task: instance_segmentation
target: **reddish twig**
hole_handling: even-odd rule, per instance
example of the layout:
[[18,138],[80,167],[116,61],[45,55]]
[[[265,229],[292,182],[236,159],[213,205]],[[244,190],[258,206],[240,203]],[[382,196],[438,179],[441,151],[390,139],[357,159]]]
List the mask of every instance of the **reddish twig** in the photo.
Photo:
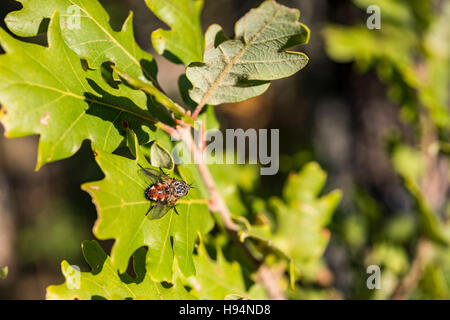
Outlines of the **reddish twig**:
[[238,226],[234,222],[231,217],[231,213],[221,197],[218,192],[213,178],[210,173],[208,168],[203,158],[203,153],[200,149],[195,143],[193,139],[190,131],[190,127],[178,127],[178,133],[182,140],[188,147],[193,157],[194,163],[196,164],[203,181],[207,188],[210,196],[209,207],[211,211],[218,212],[221,217],[225,227],[229,230],[236,232],[238,231]]
[[286,298],[278,283],[279,279],[279,275],[278,277],[265,265],[261,265],[258,270],[257,275],[257,281],[261,283],[266,289],[268,295],[270,299],[275,300],[286,300]]
[[392,299],[397,300],[402,300],[407,299],[409,294],[413,288],[415,288],[422,275],[424,269],[426,265],[430,259],[432,255],[432,245],[430,241],[423,239],[419,239],[417,246],[417,252],[410,269],[408,272],[400,282],[394,291],[392,295]]
[[231,213],[218,191],[213,178],[204,160],[203,151],[206,144],[205,137],[207,136],[202,131],[200,146],[196,145],[191,133],[191,127],[184,125],[179,125],[176,129],[163,124],[157,125],[177,140],[181,140],[186,144],[189,149],[203,181],[206,186],[210,196],[209,205],[209,211],[218,212],[220,216],[225,228],[230,234],[233,240],[241,246],[244,252],[255,266],[259,266],[257,273],[257,281],[261,283],[265,288],[270,299],[277,300],[285,300],[286,298],[282,290],[278,285],[278,281],[280,277],[275,275],[270,269],[259,260],[255,258],[244,243],[240,241],[238,236],[239,226],[233,221]]

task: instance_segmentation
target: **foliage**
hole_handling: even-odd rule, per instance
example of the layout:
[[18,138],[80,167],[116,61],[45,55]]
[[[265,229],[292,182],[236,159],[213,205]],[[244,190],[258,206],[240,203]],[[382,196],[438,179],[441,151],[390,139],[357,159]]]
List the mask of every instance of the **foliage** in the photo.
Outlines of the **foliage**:
[[194,258],[194,262],[197,270],[197,274],[186,279],[193,289],[193,293],[197,295],[199,299],[226,299],[229,297],[244,299],[254,298],[255,299],[266,299],[267,296],[258,284],[253,285],[247,292],[245,283],[241,268],[239,263],[235,261],[231,263],[227,261],[223,255],[222,250],[218,247],[215,261],[210,258],[206,249],[202,242],[197,249],[197,254]]
[[193,88],[190,92],[191,98],[200,105],[209,104],[214,105],[241,101],[261,94],[270,86],[270,81],[290,76],[301,69],[307,64],[308,58],[302,53],[286,51],[290,47],[308,42],[309,38],[309,30],[302,24],[298,22],[299,16],[298,10],[289,9],[272,1],[266,1],[258,8],[252,10],[235,24],[236,39],[228,39],[219,25],[213,25],[208,28],[205,37],[205,50],[203,62],[189,65],[186,71],[186,75],[193,84]]
[[315,163],[308,163],[299,174],[291,174],[283,190],[283,199],[273,198],[268,203],[270,211],[274,213],[276,219],[272,225],[268,219],[260,216],[260,223],[241,232],[241,237],[254,237],[266,243],[270,243],[275,252],[287,258],[289,262],[293,262],[296,270],[290,270],[292,278],[299,275],[304,279],[313,279],[320,268],[320,259],[329,241],[330,233],[325,227],[330,223],[332,215],[340,201],[341,197],[340,191],[336,190],[322,197],[318,196],[324,186],[326,179],[326,173]]
[[[285,270],[293,275],[296,267],[303,273],[306,263],[319,264],[330,234],[324,229],[340,199],[338,190],[319,198],[326,176],[317,164],[310,164],[299,174],[290,177],[281,200],[275,198],[263,204],[275,215],[277,223],[267,235],[267,239],[255,237],[234,239],[222,224],[211,203],[211,188],[205,185],[204,178],[193,164],[176,165],[171,152],[183,144],[172,141],[182,126],[190,136],[197,114],[208,129],[220,128],[211,105],[240,101],[262,94],[272,81],[290,76],[304,67],[308,60],[305,54],[287,50],[292,47],[309,42],[309,29],[298,21],[301,13],[270,0],[265,1],[237,22],[235,39],[227,39],[218,25],[211,25],[203,38],[200,17],[203,0],[146,0],[146,4],[171,30],[154,30],[151,39],[156,52],[168,59],[186,65],[186,75],[180,78],[180,90],[188,107],[179,105],[166,95],[157,81],[157,67],[153,57],[138,46],[134,38],[131,13],[119,31],[112,30],[108,15],[98,1],[86,0],[21,0],[23,8],[7,15],[6,26],[17,36],[28,37],[47,32],[48,47],[16,39],[4,30],[0,30],[0,43],[5,52],[0,57],[0,119],[6,130],[6,135],[12,138],[39,134],[37,170],[46,163],[67,158],[77,152],[83,141],[89,140],[93,155],[104,176],[103,180],[86,183],[82,187],[92,198],[99,216],[92,231],[98,240],[114,239],[110,254],[105,253],[97,241],[85,241],[82,245],[83,255],[91,268],[91,272],[81,272],[64,260],[60,266],[66,283],[48,287],[47,299],[227,299],[268,298],[268,294],[257,278],[258,265],[247,265],[244,260],[226,258],[229,243],[238,249],[248,247],[252,255],[265,257],[258,263],[274,266],[270,242],[274,243],[282,265],[287,256],[290,262]],[[237,230],[249,233],[259,228],[248,223],[256,213],[248,205],[247,196],[257,193],[257,171],[255,166],[216,165],[208,167],[233,218],[246,224]],[[143,194],[149,182],[140,174],[138,164],[144,167],[165,168],[170,176],[185,180],[196,187],[177,203],[178,216],[173,210],[160,219],[150,219],[145,215],[151,204]],[[304,231],[300,237],[294,236],[293,223]],[[126,272],[131,258],[134,265],[134,276]],[[207,252],[208,246],[216,251],[214,259]],[[193,115],[185,110],[189,107],[197,107]]]
[[336,61],[343,62],[355,61],[359,70],[366,70],[371,67],[375,66],[381,79],[390,85],[389,92],[391,97],[403,107],[403,114],[408,120],[418,119],[419,111],[416,107],[419,103],[428,109],[433,120],[440,128],[447,131],[450,126],[450,113],[448,109],[449,100],[448,89],[450,82],[450,62],[449,33],[445,23],[450,15],[450,6],[448,2],[443,5],[442,12],[434,13],[430,2],[413,1],[405,2],[398,0],[389,1],[383,0],[374,1],[360,0],[354,0],[355,4],[365,10],[369,5],[376,5],[380,7],[382,18],[381,30],[370,30],[364,25],[349,26],[329,25],[323,31],[329,55]]
[[169,59],[181,60],[184,65],[188,65],[192,62],[202,61],[204,45],[200,20],[201,11],[203,4],[203,0],[178,1],[174,0],[161,1],[155,0],[146,0],[147,5],[157,16],[171,27],[171,30],[165,30],[159,29],[154,31],[151,37],[153,46],[157,52]]
[[8,273],[8,267],[6,266],[4,267],[0,267],[0,278],[5,279],[7,277]]
[[[401,107],[401,120],[412,129],[413,135],[409,137],[394,129],[386,138],[386,150],[391,157],[392,168],[401,179],[404,187],[412,198],[413,205],[404,212],[398,212],[382,222],[383,209],[373,199],[361,198],[364,208],[357,204],[357,213],[353,214],[344,222],[340,235],[351,229],[356,236],[345,239],[352,248],[352,258],[358,265],[363,257],[363,267],[373,264],[383,266],[382,290],[367,294],[365,282],[355,286],[354,296],[379,299],[396,298],[448,298],[447,285],[442,276],[448,268],[448,262],[443,257],[448,250],[448,216],[445,212],[449,197],[445,195],[448,178],[445,171],[437,171],[438,164],[448,162],[448,151],[445,147],[450,134],[450,98],[448,88],[450,84],[450,67],[449,32],[445,22],[450,16],[450,3],[437,1],[363,0],[352,0],[356,6],[365,11],[369,5],[378,5],[381,11],[381,29],[370,30],[362,23],[350,26],[334,24],[327,25],[323,31],[327,52],[330,58],[339,63],[353,62],[357,71],[364,72],[375,69],[381,81],[387,84],[387,92],[390,99]],[[435,182],[441,179],[441,188],[433,189],[427,184],[434,176]],[[432,201],[432,196],[444,193],[444,200],[441,205]],[[405,283],[412,287],[404,288]],[[370,236],[357,236],[366,234]]]
[[82,245],[83,254],[91,268],[91,272],[80,272],[70,265],[65,260],[61,264],[61,269],[66,279],[65,283],[57,286],[50,286],[47,290],[47,299],[137,299],[151,299],[155,300],[164,299],[194,299],[188,293],[182,285],[176,282],[169,286],[153,281],[147,271],[145,265],[145,257],[146,253],[143,248],[139,249],[133,256],[133,262],[136,278],[133,278],[126,273],[118,274],[116,269],[112,264],[110,259],[96,241],[85,241]]

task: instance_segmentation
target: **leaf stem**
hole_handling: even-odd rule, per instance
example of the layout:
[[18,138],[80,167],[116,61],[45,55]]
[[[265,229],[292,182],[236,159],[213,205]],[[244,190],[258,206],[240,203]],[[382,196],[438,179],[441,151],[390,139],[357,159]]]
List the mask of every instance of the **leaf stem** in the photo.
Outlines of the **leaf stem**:
[[184,125],[178,125],[176,129],[161,123],[157,123],[159,127],[177,140],[182,140],[187,146],[196,164],[202,179],[207,188],[210,197],[209,204],[209,211],[218,212],[222,220],[224,226],[234,241],[239,245],[250,260],[251,263],[257,267],[257,274],[256,281],[260,282],[265,288],[270,299],[275,300],[286,300],[286,296],[278,284],[279,277],[271,271],[269,267],[264,264],[262,260],[258,259],[252,254],[247,246],[240,240],[239,227],[232,219],[232,215],[218,191],[213,178],[203,158],[202,147],[205,142],[200,142],[200,147],[196,145],[191,133],[191,127]]
[[210,200],[209,207],[211,211],[215,211],[219,213],[226,228],[231,231],[238,232],[239,228],[237,224],[233,221],[231,217],[232,215],[222,198],[219,194],[213,178],[209,171],[209,170],[203,158],[202,152],[199,148],[195,143],[192,136],[190,131],[190,127],[179,127],[178,132],[181,139],[188,147],[193,157],[203,181],[207,188],[210,196]]
[[112,66],[113,70],[132,87],[140,90],[150,95],[160,104],[169,110],[172,111],[175,116],[178,117],[188,124],[193,125],[194,121],[193,120],[183,107],[173,101],[151,82],[145,82],[131,76],[119,70],[116,66]]

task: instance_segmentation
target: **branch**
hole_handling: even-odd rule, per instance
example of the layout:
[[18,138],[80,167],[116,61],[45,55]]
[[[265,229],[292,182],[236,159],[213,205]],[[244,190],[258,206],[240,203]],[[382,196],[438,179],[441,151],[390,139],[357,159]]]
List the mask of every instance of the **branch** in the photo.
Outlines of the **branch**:
[[202,179],[207,188],[210,197],[209,204],[209,211],[218,212],[223,222],[225,228],[228,232],[233,240],[240,245],[244,252],[253,264],[258,267],[257,276],[257,281],[261,283],[265,288],[270,299],[277,300],[286,300],[283,290],[279,287],[278,282],[280,276],[275,275],[262,261],[254,257],[247,246],[238,238],[239,227],[232,219],[232,215],[218,191],[213,178],[204,160],[202,151],[205,141],[200,142],[200,148],[196,145],[192,136],[190,127],[185,125],[180,125],[175,129],[163,124],[157,125],[176,139],[181,139],[187,146],[196,164]]
[[394,291],[392,295],[392,299],[397,300],[402,300],[407,299],[409,293],[412,289],[416,287],[419,280],[423,272],[424,268],[430,259],[432,255],[432,245],[430,241],[423,239],[419,239],[417,246],[417,252],[411,267],[409,271],[401,281]]
[[219,193],[216,186],[213,178],[210,173],[208,168],[203,158],[203,153],[195,143],[193,139],[190,131],[190,127],[179,127],[177,131],[182,140],[188,147],[193,157],[203,181],[207,188],[210,196],[209,207],[211,211],[218,212],[220,215],[224,224],[225,228],[234,232],[237,232],[239,229],[238,225],[232,220],[232,215]]
[[269,298],[273,300],[286,300],[286,298],[278,283],[279,281],[279,276],[277,276],[265,265],[261,265],[258,270],[257,275],[257,280],[266,288]]
[[207,103],[202,103],[198,105],[195,110],[192,116],[193,119],[195,120],[205,106],[206,104]]

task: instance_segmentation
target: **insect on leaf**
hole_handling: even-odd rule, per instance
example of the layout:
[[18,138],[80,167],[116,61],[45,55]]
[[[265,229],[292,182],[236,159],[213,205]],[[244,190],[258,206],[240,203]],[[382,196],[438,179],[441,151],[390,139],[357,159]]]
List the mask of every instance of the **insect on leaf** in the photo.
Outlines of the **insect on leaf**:
[[[208,209],[208,200],[200,194],[198,189],[192,189],[187,196],[177,201],[177,207],[178,215],[172,210],[161,218],[152,220],[147,217],[146,213],[152,203],[146,199],[144,192],[148,185],[148,178],[139,173],[140,169],[136,161],[102,151],[96,149],[96,160],[105,175],[103,180],[84,184],[83,188],[91,195],[97,208],[98,218],[94,227],[94,234],[99,240],[115,239],[111,254],[112,265],[123,273],[127,268],[129,259],[135,250],[143,246],[148,246],[147,265],[150,271],[152,279],[162,281],[172,281],[172,272],[173,260],[176,259],[181,272],[185,276],[195,274],[195,268],[192,258],[194,247],[198,232],[202,234],[209,232],[213,226],[213,221]],[[144,168],[149,166],[145,159],[140,155],[140,163]],[[188,181],[192,181],[182,174],[181,179]]]
[[150,209],[150,211],[148,215],[150,219],[160,219],[172,209],[174,209],[175,208],[171,206],[166,204],[156,203]]

